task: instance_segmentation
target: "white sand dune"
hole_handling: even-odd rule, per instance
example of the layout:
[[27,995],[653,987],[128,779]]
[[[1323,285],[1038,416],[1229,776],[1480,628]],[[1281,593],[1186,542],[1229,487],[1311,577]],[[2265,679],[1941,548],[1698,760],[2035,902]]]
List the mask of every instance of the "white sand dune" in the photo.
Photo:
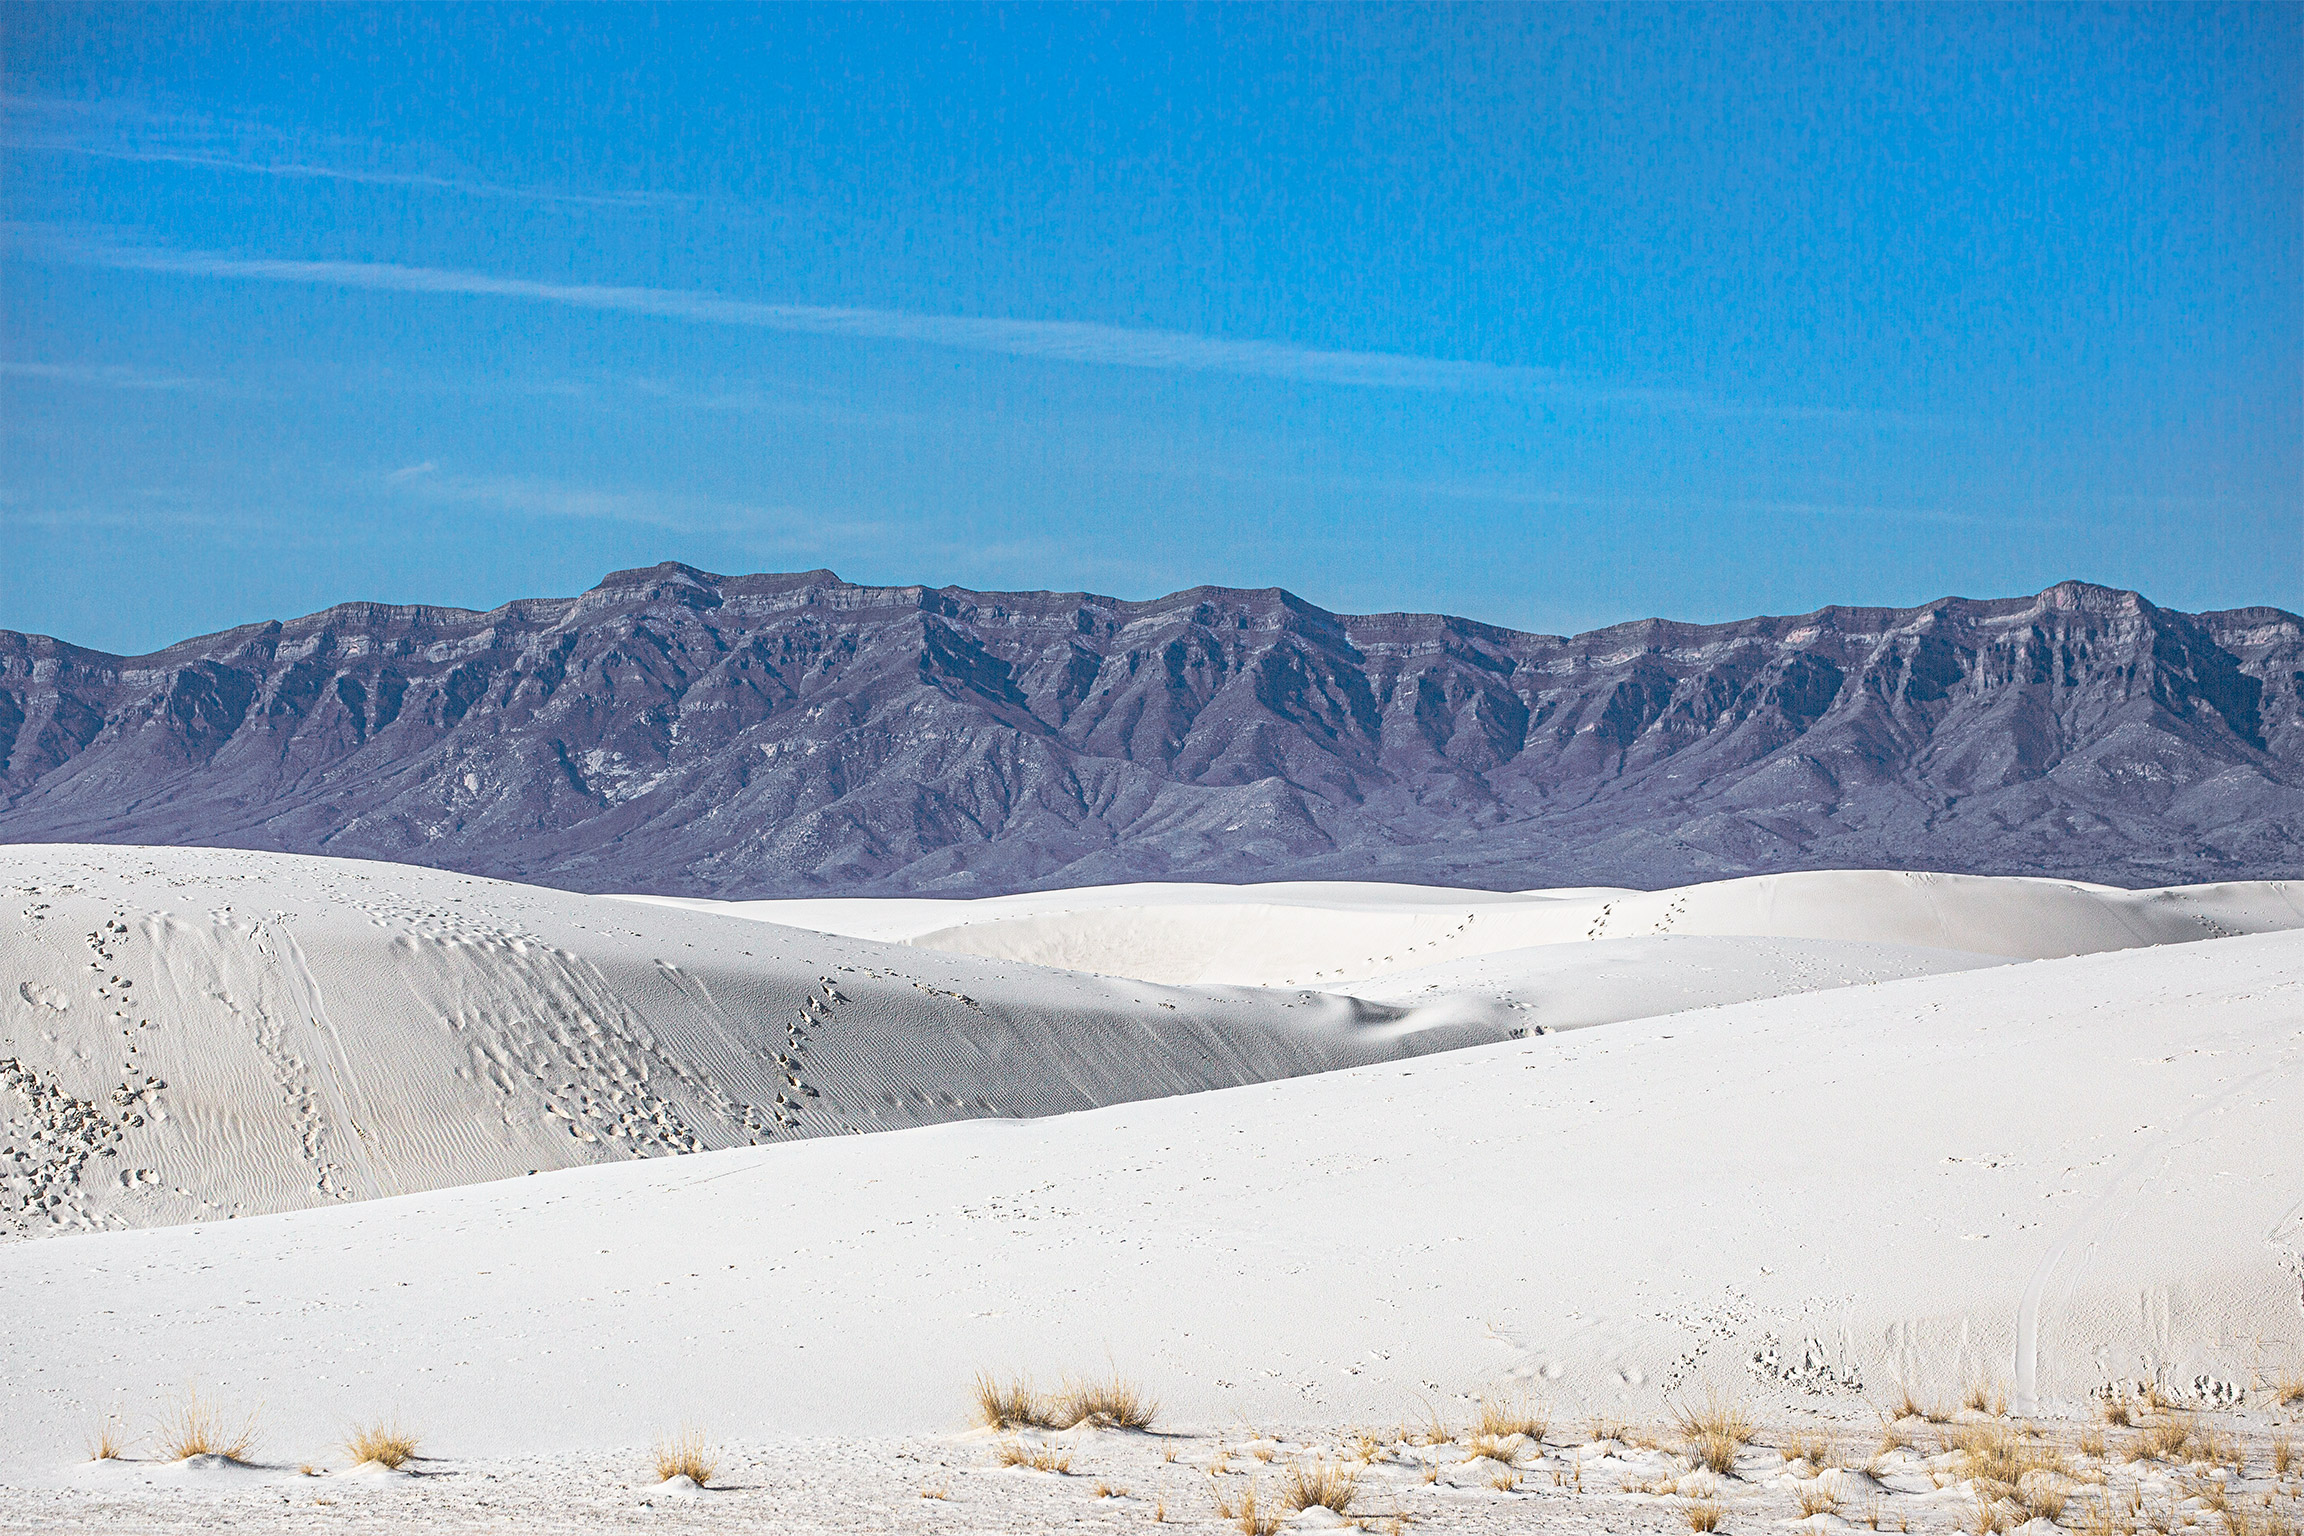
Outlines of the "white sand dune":
[[1827,871],[1753,877],[1650,892],[1603,889],[1501,893],[1390,885],[1134,885],[974,900],[652,901],[954,953],[1175,984],[1332,987],[1460,959],[1537,946],[1665,935],[1812,939],[1967,952],[2009,959],[2046,958],[2304,927],[2304,886],[2279,880],[2131,891],[2069,881],[1873,871]]
[[214,850],[19,845],[0,856],[0,1234],[134,1226],[294,1209],[632,1158],[981,1117],[1036,1116],[1346,1067],[1585,1023],[1992,963],[1975,954],[1839,941],[1747,945],[1683,938],[1545,951],[1516,968],[1396,976],[1364,997],[1327,990],[1165,986],[835,936],[714,913],[576,895],[402,866]]
[[1018,1122],[986,1120],[614,1165],[260,1218],[0,1245],[0,1311],[12,1329],[0,1366],[0,1478],[56,1482],[97,1414],[195,1379],[219,1399],[262,1404],[271,1459],[319,1453],[348,1417],[396,1410],[448,1455],[515,1455],[634,1445],[687,1418],[732,1438],[953,1430],[979,1367],[1083,1372],[1115,1362],[1157,1392],[1180,1424],[1389,1422],[1517,1381],[1567,1413],[1619,1404],[1639,1416],[1723,1384],[1774,1417],[1817,1409],[1860,1417],[1907,1385],[1939,1399],[1978,1379],[2008,1382],[2019,1409],[2079,1408],[2108,1379],[2151,1376],[2214,1402],[2301,1358],[2304,1174],[2294,1152],[2304,1095],[2304,934],[2285,932],[1918,977]]

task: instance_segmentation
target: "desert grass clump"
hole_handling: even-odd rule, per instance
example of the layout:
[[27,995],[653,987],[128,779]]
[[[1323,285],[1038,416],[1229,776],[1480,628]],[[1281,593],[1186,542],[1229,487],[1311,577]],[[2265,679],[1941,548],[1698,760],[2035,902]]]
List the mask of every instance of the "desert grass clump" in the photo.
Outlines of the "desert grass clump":
[[1291,1513],[1314,1508],[1325,1508],[1340,1516],[1347,1515],[1357,1492],[1358,1472],[1347,1465],[1321,1461],[1293,1465],[1281,1487],[1280,1502]]
[[2156,1460],[2173,1461],[2182,1455],[2192,1441],[2195,1428],[2189,1418],[2173,1414],[2160,1422],[2142,1427],[2124,1450],[2124,1460],[2131,1462]]
[[1139,1430],[1149,1429],[1157,1417],[1159,1405],[1135,1384],[1116,1375],[1100,1380],[1069,1384],[1056,1396],[1052,1416],[1055,1426],[1069,1428],[1087,1424],[1094,1427]]
[[2100,1460],[2105,1456],[2107,1448],[2106,1432],[2099,1426],[2087,1426],[2079,1432],[2076,1442],[2077,1449],[2081,1454]]
[[1876,1453],[1883,1456],[1899,1449],[1913,1449],[1915,1444],[1914,1436],[1900,1421],[1883,1419]]
[[1803,1433],[1793,1432],[1781,1436],[1777,1448],[1786,1462],[1805,1461],[1814,1471],[1819,1472],[1834,1464],[1837,1458],[1836,1448],[1831,1436],[1821,1433]]
[[699,1486],[706,1486],[717,1471],[718,1463],[702,1431],[693,1427],[685,1427],[676,1433],[658,1439],[653,1449],[653,1469],[659,1483],[685,1476]]
[[2275,1382],[2273,1388],[2276,1404],[2284,1407],[2304,1401],[2304,1370],[2291,1369],[2283,1372]]
[[195,1456],[216,1455],[232,1461],[246,1461],[254,1443],[255,1412],[236,1425],[215,1405],[203,1400],[195,1389],[189,1389],[184,1403],[163,1416],[156,1431],[161,1460],[175,1463]]
[[1219,1494],[1216,1500],[1216,1510],[1219,1518],[1231,1523],[1244,1536],[1276,1536],[1280,1529],[1283,1517],[1278,1510],[1261,1507],[1257,1488],[1252,1485],[1242,1492],[1236,1504]]
[[107,1418],[98,1425],[88,1442],[89,1460],[98,1462],[123,1458],[128,1442],[116,1419]]
[[1035,1471],[1060,1474],[1068,1473],[1070,1468],[1070,1456],[1054,1446],[1026,1446],[1020,1442],[1011,1440],[1002,1446],[999,1453],[1000,1464],[1005,1467],[1019,1467]]
[[1685,1509],[1685,1517],[1689,1530],[1697,1536],[1706,1536],[1720,1529],[1723,1516],[1722,1506],[1718,1502],[1708,1499],[1691,1500]]
[[2042,1518],[2060,1524],[2068,1501],[2068,1491],[2063,1480],[2053,1472],[2035,1471],[2024,1475],[2018,1482],[2017,1498],[2028,1518]]
[[1480,1434],[1499,1439],[1518,1434],[1533,1442],[1541,1442],[1550,1427],[1549,1415],[1542,1407],[1524,1398],[1508,1399],[1484,1397],[1480,1399],[1477,1429]]
[[1492,1434],[1481,1433],[1472,1435],[1466,1442],[1465,1462],[1492,1460],[1509,1466],[1517,1464],[1524,1451],[1526,1441],[1514,1443],[1507,1437],[1501,1438]]
[[1819,1483],[1812,1483],[1795,1491],[1795,1503],[1803,1517],[1811,1517],[1821,1514],[1837,1514],[1841,1501],[1837,1495]]
[[1945,1434],[1946,1449],[1958,1453],[1960,1476],[1979,1485],[1981,1498],[1985,1489],[2011,1494],[2031,1472],[2064,1476],[2070,1471],[2062,1451],[2054,1444],[2000,1422],[1955,1426]]
[[2294,1448],[2290,1439],[2284,1435],[2273,1438],[2269,1446],[2273,1471],[2277,1477],[2285,1477],[2289,1472],[2294,1461]]
[[979,1371],[975,1378],[972,1390],[977,1420],[983,1427],[997,1431],[1033,1427],[1053,1427],[1054,1415],[1046,1398],[1034,1388],[1028,1378],[1018,1375],[1003,1383],[988,1372]]
[[398,1470],[415,1455],[419,1439],[403,1427],[386,1421],[379,1421],[369,1426],[356,1426],[348,1433],[343,1445],[354,1466],[372,1462],[392,1470]]
[[1976,1495],[1973,1509],[1965,1528],[1975,1536],[1993,1536],[2010,1530],[2016,1522],[2011,1519],[2011,1512],[2006,1504],[1982,1492]]
[[1740,1448],[1754,1440],[1756,1428],[1741,1404],[1710,1393],[1704,1408],[1675,1407],[1675,1423],[1683,1452],[1720,1476],[1732,1476]]
[[1922,1406],[1916,1399],[1909,1387],[1903,1390],[1900,1402],[1894,1417],[1898,1419],[1918,1418],[1933,1424],[1947,1422],[1951,1415],[1937,1405]]
[[1586,1439],[1591,1443],[1615,1442],[1628,1444],[1631,1431],[1628,1422],[1618,1417],[1601,1413],[1595,1413],[1586,1418]]
[[1519,1474],[1508,1469],[1500,1471],[1491,1477],[1488,1485],[1492,1490],[1500,1492],[1514,1492],[1519,1488],[1521,1479]]

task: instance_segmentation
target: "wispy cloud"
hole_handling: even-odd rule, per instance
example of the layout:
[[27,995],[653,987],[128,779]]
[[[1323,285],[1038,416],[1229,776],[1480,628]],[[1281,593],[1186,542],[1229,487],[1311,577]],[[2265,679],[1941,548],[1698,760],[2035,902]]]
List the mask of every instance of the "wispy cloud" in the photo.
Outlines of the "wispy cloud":
[[1558,370],[1211,337],[1172,331],[1133,329],[1086,322],[936,316],[885,310],[768,303],[690,290],[551,283],[458,270],[367,262],[258,259],[57,239],[45,244],[53,256],[97,267],[213,278],[434,295],[475,296],[799,334],[914,343],[967,351],[1064,362],[1287,379],[1310,383],[1450,392],[1516,392],[1565,387],[1571,382]]
[[693,197],[647,191],[582,192],[501,182],[480,176],[355,163],[385,153],[379,146],[293,137],[245,119],[220,119],[202,114],[158,111],[133,102],[0,95],[0,145],[17,150],[301,180],[403,188],[472,197],[611,209],[647,209],[698,204]]
[[71,386],[152,391],[186,390],[214,385],[217,380],[157,372],[121,365],[96,365],[58,364],[18,361],[0,361],[0,378],[16,378],[41,381]]

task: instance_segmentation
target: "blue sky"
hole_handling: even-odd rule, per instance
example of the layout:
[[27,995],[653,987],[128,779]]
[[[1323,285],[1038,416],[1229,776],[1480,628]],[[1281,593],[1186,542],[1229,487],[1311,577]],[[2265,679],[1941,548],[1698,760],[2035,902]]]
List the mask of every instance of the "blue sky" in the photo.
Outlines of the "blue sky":
[[1552,632],[1656,614],[1694,619],[2024,592],[2076,575],[2189,608],[2304,602],[2304,7],[807,9],[12,7],[0,15],[0,624],[121,651],[354,598],[476,606],[583,589],[610,569],[672,559],[722,571],[831,567],[850,579],[1157,594],[1194,584],[1281,585],[1342,611],[1441,610]]

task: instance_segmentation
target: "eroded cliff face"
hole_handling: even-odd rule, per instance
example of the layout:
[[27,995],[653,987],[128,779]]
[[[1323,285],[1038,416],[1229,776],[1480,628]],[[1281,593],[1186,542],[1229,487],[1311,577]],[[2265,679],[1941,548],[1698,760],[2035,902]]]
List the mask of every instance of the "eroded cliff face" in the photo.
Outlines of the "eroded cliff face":
[[1155,601],[849,585],[827,572],[728,577],[670,565],[616,574],[578,598],[515,602],[492,612],[354,604],[125,658],[0,631],[0,839],[208,844],[397,859],[574,888],[719,895],[996,890],[1141,878],[1375,877],[1505,886],[1563,883],[1663,884],[1760,870],[1861,864],[2076,877],[2130,885],[2304,874],[2304,619],[2275,609],[2184,615],[2123,592],[2068,582],[2033,597],[1691,625],[1649,620],[1562,639],[1427,615],[1336,616],[1279,590],[1198,589]]

